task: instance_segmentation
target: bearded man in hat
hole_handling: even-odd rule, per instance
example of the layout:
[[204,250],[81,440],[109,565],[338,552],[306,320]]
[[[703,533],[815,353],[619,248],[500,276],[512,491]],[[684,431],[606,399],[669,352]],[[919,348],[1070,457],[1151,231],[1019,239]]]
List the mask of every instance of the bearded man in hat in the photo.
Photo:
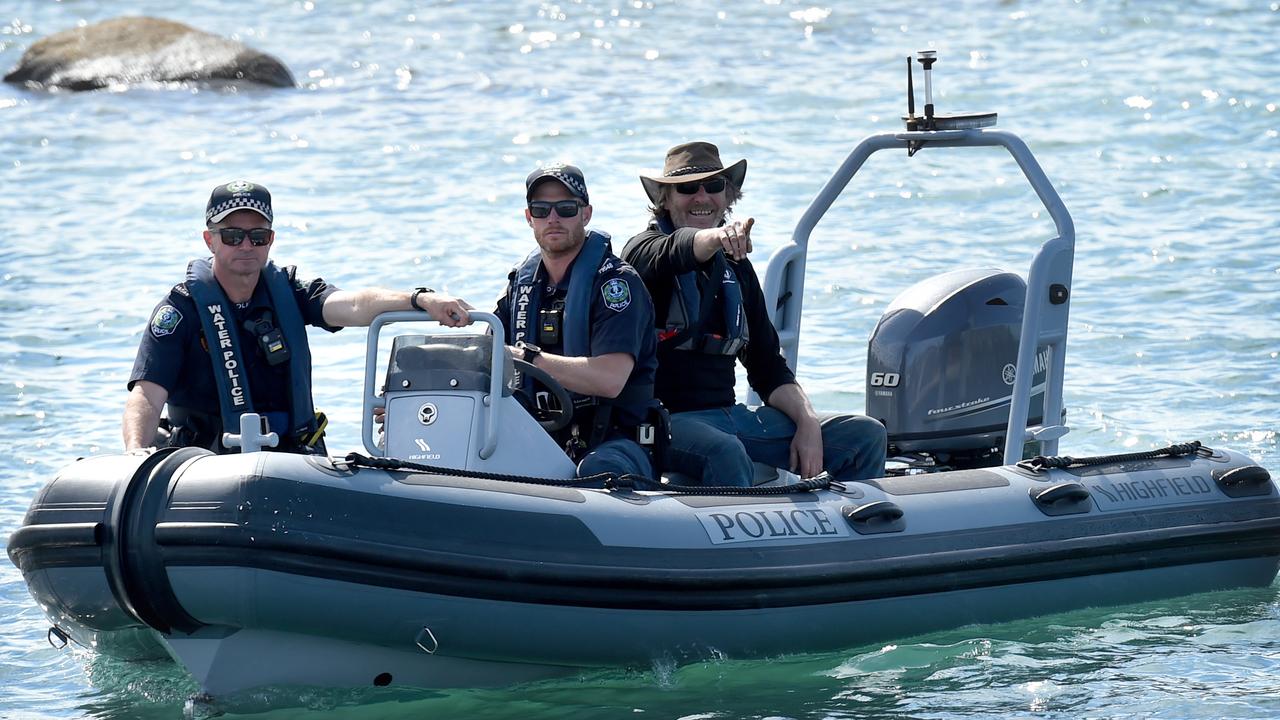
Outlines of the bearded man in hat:
[[268,418],[268,429],[280,435],[277,450],[322,454],[323,416],[313,411],[311,391],[311,359],[305,328],[308,324],[333,332],[348,326],[367,326],[379,313],[416,308],[442,324],[455,327],[470,324],[469,303],[422,286],[410,292],[374,288],[345,292],[318,278],[307,282],[297,279],[295,266],[280,268],[268,259],[275,237],[271,196],[265,187],[244,180],[216,186],[207,204],[203,240],[212,256],[190,261],[185,280],[174,286],[154,310],[142,338],[131,375],[122,428],[127,452],[155,445],[163,407],[168,406],[168,435],[160,438],[168,446],[201,446],[217,452],[232,452],[222,442],[223,430],[238,432],[240,415],[253,412]]
[[[657,350],[651,298],[634,270],[613,254],[608,234],[585,230],[593,212],[583,174],[577,166],[560,164],[534,170],[526,179],[526,206],[524,215],[539,247],[510,273],[508,285],[494,313],[503,320],[508,348],[514,358],[530,363],[567,389],[574,401],[572,422],[552,435],[576,464],[578,477],[607,473],[655,477],[654,454],[659,454],[653,389]],[[524,392],[527,399],[536,390],[530,385]]]
[[[753,217],[742,221],[729,218],[730,210],[740,197],[746,170],[745,158],[725,168],[715,144],[692,141],[670,149],[661,176],[640,177],[652,204],[650,226],[627,243],[622,257],[636,269],[654,297],[659,343],[656,394],[671,413],[671,443],[666,459],[668,468],[701,480],[704,485],[751,485],[755,462],[788,469],[807,479],[825,470],[837,481],[846,481],[883,476],[887,438],[883,426],[872,418],[846,414],[817,414],[785,360],[755,271],[749,260]],[[750,386],[767,404],[752,408],[735,401],[736,362],[744,364]]]

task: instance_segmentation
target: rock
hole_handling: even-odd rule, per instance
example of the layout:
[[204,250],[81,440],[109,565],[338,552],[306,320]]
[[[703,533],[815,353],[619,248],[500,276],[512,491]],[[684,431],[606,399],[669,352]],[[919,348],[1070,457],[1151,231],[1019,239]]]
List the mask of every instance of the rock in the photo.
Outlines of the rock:
[[273,56],[251,49],[241,43],[200,31],[181,23],[151,17],[123,17],[57,33],[36,42],[24,53],[17,67],[4,77],[4,81],[37,89],[91,90],[121,83],[156,82],[245,81],[276,87],[295,87],[295,80],[286,66]]

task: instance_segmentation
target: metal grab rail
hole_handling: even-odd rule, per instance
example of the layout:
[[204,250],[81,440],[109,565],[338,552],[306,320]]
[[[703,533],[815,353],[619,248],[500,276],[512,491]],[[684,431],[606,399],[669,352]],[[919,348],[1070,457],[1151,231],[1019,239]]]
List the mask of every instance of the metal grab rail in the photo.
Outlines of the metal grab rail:
[[[378,341],[383,326],[399,322],[435,322],[423,311],[396,311],[378,315],[370,325],[367,333],[364,386],[362,430],[362,439],[365,449],[371,455],[381,457],[383,453],[374,440],[374,430],[373,409],[386,407],[385,396],[378,396],[375,385],[378,363]],[[481,459],[488,459],[496,449],[498,441],[498,424],[502,393],[503,374],[499,363],[505,351],[505,332],[502,324],[495,314],[470,310],[469,315],[474,321],[487,323],[491,327],[492,347],[489,392],[484,441],[478,453]]]
[[[1035,255],[1029,271],[1017,365],[1018,369],[1033,368],[1037,351],[1043,346],[1049,351],[1042,426],[1034,429],[1027,428],[1033,372],[1017,372],[1011,401],[1003,463],[1012,464],[1021,459],[1023,443],[1031,438],[1044,441],[1043,453],[1056,454],[1058,440],[1068,429],[1057,421],[1062,415],[1062,389],[1075,237],[1073,221],[1063,202],[1024,142],[1014,134],[999,130],[976,129],[972,130],[910,131],[877,134],[867,137],[858,144],[809,205],[793,233],[791,242],[775,251],[769,260],[763,290],[786,358],[793,371],[797,368],[799,338],[808,242],[814,228],[872,153],[889,149],[907,150],[910,144],[919,147],[1004,147],[1013,157],[1053,220],[1058,236],[1044,243]],[[748,401],[760,401],[752,391]]]

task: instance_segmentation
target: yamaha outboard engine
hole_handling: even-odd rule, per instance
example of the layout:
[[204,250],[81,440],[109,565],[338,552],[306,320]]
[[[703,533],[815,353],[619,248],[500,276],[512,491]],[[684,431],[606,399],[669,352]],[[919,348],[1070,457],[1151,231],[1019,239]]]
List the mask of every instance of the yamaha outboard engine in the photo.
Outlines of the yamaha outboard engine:
[[[911,466],[926,470],[1000,465],[1015,375],[1026,288],[1025,282],[1016,274],[987,268],[953,271],[919,282],[893,299],[870,337],[867,371],[867,414],[880,420],[888,431],[889,456],[904,456]],[[1047,353],[1038,353],[1035,363],[1029,425],[1041,423]]]

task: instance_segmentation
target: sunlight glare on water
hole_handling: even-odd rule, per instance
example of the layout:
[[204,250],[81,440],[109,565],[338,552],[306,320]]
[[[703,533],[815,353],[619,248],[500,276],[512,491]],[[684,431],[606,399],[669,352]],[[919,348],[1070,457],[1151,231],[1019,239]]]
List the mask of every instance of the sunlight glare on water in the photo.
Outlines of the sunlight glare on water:
[[[491,309],[511,265],[533,247],[522,213],[524,176],[538,164],[564,159],[585,168],[595,210],[592,226],[612,233],[617,247],[646,224],[646,200],[637,176],[658,170],[668,146],[695,138],[717,142],[727,162],[745,156],[750,168],[737,215],[754,217],[757,266],[787,241],[806,207],[860,137],[901,127],[904,56],[921,48],[938,50],[933,89],[940,112],[999,111],[999,126],[1025,139],[1073,215],[1077,236],[1066,380],[1070,455],[1137,450],[1193,439],[1242,451],[1280,472],[1280,245],[1276,3],[1089,2],[827,5],[779,0],[744,2],[240,2],[93,4],[16,1],[0,17],[0,63],[7,71],[39,37],[121,13],[165,16],[280,56],[300,83],[296,90],[149,86],[46,94],[0,85],[0,438],[9,453],[0,500],[0,535],[13,532],[35,493],[70,459],[120,450],[119,419],[135,348],[153,307],[201,248],[201,211],[213,185],[244,177],[272,188],[279,234],[273,257],[342,287],[431,285]],[[1078,717],[1270,718],[1280,715],[1280,642],[1275,589],[1261,589],[962,629],[831,654],[601,672],[509,690],[460,691],[268,689],[229,701],[224,716],[283,717],[341,711],[343,717],[589,718]],[[1054,226],[1010,159],[998,150],[875,155],[812,235],[798,373],[820,410],[863,410],[867,337],[888,302],[914,282],[956,267],[998,267],[1022,273]],[[47,623],[12,564],[0,561],[0,717],[176,718],[196,685],[170,662],[127,663],[46,645]],[[317,406],[328,411],[334,451],[358,447],[363,333],[312,334]]]

